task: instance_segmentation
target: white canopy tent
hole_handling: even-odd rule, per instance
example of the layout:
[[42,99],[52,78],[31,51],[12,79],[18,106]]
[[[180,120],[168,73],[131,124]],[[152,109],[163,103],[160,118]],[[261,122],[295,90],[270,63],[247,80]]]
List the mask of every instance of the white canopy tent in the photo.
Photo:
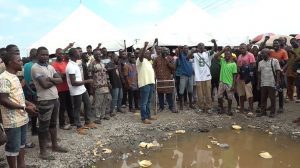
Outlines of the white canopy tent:
[[183,45],[194,46],[201,42],[207,43],[213,38],[215,38],[213,34],[215,27],[214,18],[212,17],[203,10],[189,0],[187,0],[175,13],[160,23],[156,25],[143,37],[141,39],[137,46],[140,47],[142,46],[144,41],[149,41],[151,45],[155,38],[158,38],[159,45],[164,46],[174,46]]
[[115,51],[124,48],[124,39],[127,43],[131,41],[131,44],[127,44],[127,46],[133,45],[132,44],[132,40],[116,28],[102,18],[97,15],[81,4],[76,10],[56,27],[42,38],[38,41],[31,45],[30,48],[36,48],[40,46],[44,46],[47,47],[50,53],[54,53],[57,48],[63,48],[67,46],[71,42],[75,42],[75,46],[79,46],[84,48],[88,45],[95,47],[100,43],[102,43],[102,47],[106,47],[110,51]]

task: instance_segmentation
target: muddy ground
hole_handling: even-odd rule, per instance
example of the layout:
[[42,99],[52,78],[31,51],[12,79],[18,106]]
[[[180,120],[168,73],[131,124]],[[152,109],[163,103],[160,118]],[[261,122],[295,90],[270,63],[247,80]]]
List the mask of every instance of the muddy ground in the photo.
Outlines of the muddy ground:
[[[236,113],[232,117],[225,115],[218,115],[215,111],[213,114],[197,113],[196,111],[186,108],[178,114],[172,113],[166,110],[158,114],[159,119],[150,125],[141,124],[139,112],[135,114],[129,112],[122,114],[118,113],[116,117],[111,118],[111,120],[102,122],[102,125],[98,125],[98,129],[88,131],[88,135],[78,135],[75,131],[75,127],[71,130],[59,130],[60,144],[68,148],[70,152],[66,154],[54,153],[56,157],[56,161],[43,161],[38,158],[39,150],[37,137],[31,138],[36,145],[35,149],[26,149],[26,165],[36,165],[36,167],[46,168],[61,168],[70,167],[74,168],[81,167],[89,167],[98,160],[104,160],[110,158],[118,158],[123,154],[120,152],[125,150],[131,153],[138,151],[138,146],[141,141],[150,142],[156,140],[160,142],[168,139],[168,133],[179,129],[183,129],[187,131],[196,131],[200,132],[204,129],[209,130],[220,127],[230,127],[234,123],[241,125],[245,129],[252,129],[253,126],[264,131],[268,130],[275,134],[280,134],[290,136],[296,140],[300,141],[300,127],[292,123],[292,120],[300,116],[300,105],[293,102],[285,103],[285,113],[278,115],[274,118],[264,117],[257,118],[253,117],[248,117],[244,114]],[[102,154],[101,152],[102,148],[107,148],[112,149],[112,154]],[[100,147],[100,142],[104,146]],[[2,156],[3,149],[1,149],[1,154]]]

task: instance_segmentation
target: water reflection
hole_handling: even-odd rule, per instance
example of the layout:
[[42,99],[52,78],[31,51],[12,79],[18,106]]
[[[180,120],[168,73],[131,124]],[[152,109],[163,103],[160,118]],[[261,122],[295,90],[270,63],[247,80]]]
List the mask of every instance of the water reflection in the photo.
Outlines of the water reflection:
[[[164,146],[159,151],[155,151],[150,155],[147,156],[141,155],[136,158],[130,157],[126,160],[121,161],[109,160],[96,164],[100,168],[132,168],[139,167],[137,160],[151,160],[152,164],[151,168],[270,168],[293,167],[299,167],[300,163],[299,154],[300,148],[300,144],[284,136],[270,135],[266,133],[253,130],[245,130],[238,132],[237,131],[218,129],[220,130],[215,130],[209,133],[191,133],[176,135],[168,141],[164,142]],[[227,150],[216,145],[211,144],[211,140],[207,136],[212,136],[216,138],[219,143],[228,143],[230,146]],[[263,159],[258,154],[263,151],[267,151],[274,157],[271,159]],[[211,149],[207,149],[207,145],[211,145]]]

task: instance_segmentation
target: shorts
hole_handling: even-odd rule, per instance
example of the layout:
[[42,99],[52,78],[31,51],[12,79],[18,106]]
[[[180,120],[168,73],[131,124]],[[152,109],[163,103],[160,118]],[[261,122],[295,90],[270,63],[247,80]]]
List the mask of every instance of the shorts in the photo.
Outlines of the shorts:
[[247,100],[248,99],[253,97],[252,88],[252,83],[250,82],[246,84],[245,85],[245,81],[244,80],[241,80],[237,81],[237,92],[240,97],[242,96],[246,96]]
[[20,127],[14,128],[5,128],[5,132],[7,137],[7,142],[5,146],[5,155],[8,156],[18,156],[19,154],[20,149],[25,148],[26,141],[27,125],[27,124],[24,125]]
[[183,76],[184,75],[180,76],[180,81],[179,92],[180,96],[181,94],[182,96],[187,88],[188,93],[193,93],[193,87],[194,83],[192,75],[191,77]]
[[231,100],[234,98],[234,94],[232,90],[231,92],[231,87],[229,85],[222,82],[219,82],[218,93],[218,98],[223,98],[224,96],[224,92],[226,92],[228,99]]
[[52,100],[48,100],[38,101],[38,106],[37,106],[39,110],[38,118],[39,120],[39,130],[38,130],[40,133],[47,132],[49,128],[56,128],[58,115],[59,107],[59,101],[58,99],[54,99]]

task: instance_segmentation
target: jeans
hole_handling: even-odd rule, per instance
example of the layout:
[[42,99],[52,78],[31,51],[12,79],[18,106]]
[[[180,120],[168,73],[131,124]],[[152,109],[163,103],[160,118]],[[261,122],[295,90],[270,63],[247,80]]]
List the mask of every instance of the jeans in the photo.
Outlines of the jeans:
[[116,106],[118,111],[121,107],[122,103],[123,93],[122,88],[115,88],[113,89],[112,90],[112,94],[111,92],[112,96],[111,106],[110,109],[111,107],[111,111],[112,113],[115,109]]
[[64,126],[65,124],[65,114],[64,116],[66,109],[68,115],[70,124],[74,124],[74,114],[73,109],[71,96],[69,91],[58,92],[59,96],[60,103],[59,116],[59,126]]
[[180,79],[179,94],[182,95],[183,95],[186,89],[187,89],[188,93],[193,93],[193,76],[189,77],[183,75],[179,77],[181,78]]
[[129,109],[133,109],[133,99],[134,101],[134,105],[136,109],[139,108],[139,92],[138,88],[137,90],[131,90],[131,88],[128,92]]
[[154,84],[149,84],[147,85],[146,85],[140,88],[140,95],[141,99],[140,103],[141,115],[142,122],[143,121],[146,119],[152,118],[151,117],[151,110],[150,112],[151,104],[151,100],[153,93],[154,88]]
[[20,148],[25,148],[26,140],[27,124],[24,125],[20,127],[14,128],[7,128],[5,129],[5,133],[7,137],[7,142],[5,146],[5,155],[8,156],[18,156]]
[[[129,94],[129,90],[124,87],[123,88],[122,93],[123,91],[122,101],[122,105],[127,105],[127,99]],[[125,84],[122,85],[125,86]]]
[[[171,109],[172,111],[174,107],[173,103],[174,105],[173,100],[173,93],[166,93],[166,99],[168,103],[170,111]],[[164,109],[164,105],[165,93],[158,93],[159,105],[160,109],[164,110],[162,109]]]
[[91,122],[92,122],[94,116],[91,110],[91,104],[88,93],[87,91],[80,95],[72,96],[73,106],[74,111],[74,115],[75,125],[78,127],[76,128],[81,128],[82,126],[81,121],[80,123],[80,118],[81,102],[85,103],[84,104],[84,115],[85,123],[87,124]]

